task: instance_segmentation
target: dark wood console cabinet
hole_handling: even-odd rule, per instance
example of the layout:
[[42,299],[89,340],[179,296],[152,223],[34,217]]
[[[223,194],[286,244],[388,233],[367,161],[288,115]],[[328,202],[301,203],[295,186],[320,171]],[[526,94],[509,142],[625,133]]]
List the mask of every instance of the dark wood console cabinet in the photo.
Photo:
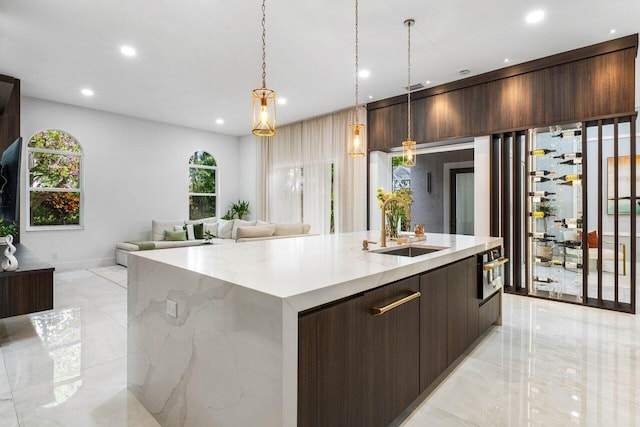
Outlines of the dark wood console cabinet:
[[[396,418],[492,324],[499,318],[499,293],[480,306],[481,302],[477,297],[477,264],[474,256],[443,267],[371,290],[331,304],[301,313],[299,317],[298,388],[298,426],[386,426]],[[372,315],[372,307],[381,307],[418,292],[422,295],[380,315]],[[486,311],[484,317],[479,316],[481,309],[490,302],[492,310]]]
[[[20,244],[17,244],[15,256],[18,260],[18,270],[11,272],[0,272],[0,318],[15,316],[35,312],[53,309],[53,276],[54,268],[45,262],[36,255]],[[0,251],[4,251],[5,246],[0,246]]]

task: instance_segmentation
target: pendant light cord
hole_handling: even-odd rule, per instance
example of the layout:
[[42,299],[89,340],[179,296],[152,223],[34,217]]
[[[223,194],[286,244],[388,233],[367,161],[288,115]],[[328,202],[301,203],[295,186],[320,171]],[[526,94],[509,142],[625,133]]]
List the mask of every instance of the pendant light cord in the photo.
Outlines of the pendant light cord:
[[408,100],[407,132],[408,136],[406,140],[411,141],[411,27],[413,23],[411,20],[408,20],[407,26],[408,28],[408,82],[407,86]]
[[263,0],[262,3],[262,87],[263,89],[267,87],[266,84],[266,11],[265,0]]
[[358,0],[355,0],[355,124],[359,123],[358,115],[359,105],[359,74],[359,43],[358,32],[359,28],[358,11]]

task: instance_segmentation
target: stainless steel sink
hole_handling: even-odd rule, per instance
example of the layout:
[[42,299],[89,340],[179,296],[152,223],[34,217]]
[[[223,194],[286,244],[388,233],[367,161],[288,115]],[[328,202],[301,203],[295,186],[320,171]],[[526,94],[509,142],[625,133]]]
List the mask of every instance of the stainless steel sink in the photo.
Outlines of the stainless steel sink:
[[395,248],[386,249],[381,249],[373,252],[381,254],[392,255],[398,256],[413,257],[423,255],[435,252],[449,248],[443,247],[416,246],[406,246]]

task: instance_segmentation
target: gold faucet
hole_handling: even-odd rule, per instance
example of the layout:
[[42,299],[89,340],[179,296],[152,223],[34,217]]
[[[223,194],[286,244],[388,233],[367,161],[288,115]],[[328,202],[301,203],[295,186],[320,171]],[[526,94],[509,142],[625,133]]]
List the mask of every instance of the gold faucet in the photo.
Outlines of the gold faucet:
[[386,229],[385,216],[386,218],[385,209],[387,204],[393,201],[401,203],[404,207],[404,209],[407,221],[409,223],[411,219],[409,205],[400,197],[395,196],[391,197],[384,202],[381,208],[382,212],[381,229],[381,242],[380,247],[386,247]]

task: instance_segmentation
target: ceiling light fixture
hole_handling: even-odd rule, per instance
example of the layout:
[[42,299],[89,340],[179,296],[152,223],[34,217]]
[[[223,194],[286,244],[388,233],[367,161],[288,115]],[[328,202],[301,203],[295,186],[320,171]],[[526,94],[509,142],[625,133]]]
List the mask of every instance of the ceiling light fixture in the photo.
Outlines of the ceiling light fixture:
[[287,103],[287,99],[285,98],[279,97],[281,98],[277,98],[277,103],[280,105],[285,105]]
[[506,63],[510,62],[509,58],[505,58],[504,61]]
[[611,29],[609,33],[611,34],[615,34],[616,33],[616,29]]
[[218,118],[215,120],[216,124],[220,125],[224,124],[224,120],[222,118]]
[[120,49],[121,54],[128,57],[132,57],[136,56],[136,51],[133,47],[124,45],[126,46],[122,46]]
[[85,88],[81,89],[81,94],[85,96],[89,97],[94,95],[94,91],[88,88]]
[[359,71],[359,77],[364,78],[368,78],[370,75],[370,71],[365,69]]
[[431,82],[432,81],[428,80],[424,83],[428,85],[429,84],[431,84]]
[[373,95],[369,95],[368,98],[369,99],[373,99]]
[[530,12],[526,17],[526,22],[530,24],[538,23],[538,22],[542,21],[545,15],[544,11],[542,10],[537,10]]
[[358,0],[355,0],[355,106],[354,110],[355,122],[349,125],[349,142],[348,155],[351,157],[365,157],[364,145],[365,129],[365,125],[360,123],[359,122],[359,95],[358,78],[366,69],[359,73],[358,67],[359,69],[358,30]]
[[276,107],[275,103],[276,95],[275,91],[271,90],[266,87],[266,11],[265,0],[262,0],[262,88],[252,90],[253,106],[253,128],[252,133],[257,136],[262,137],[267,137],[275,135],[276,131]]
[[403,165],[409,167],[415,166],[415,150],[416,142],[411,139],[411,28],[415,23],[415,19],[405,19],[404,24],[408,29],[408,73],[407,96],[408,104],[407,111],[408,109],[407,118],[407,140],[402,142],[403,152]]

